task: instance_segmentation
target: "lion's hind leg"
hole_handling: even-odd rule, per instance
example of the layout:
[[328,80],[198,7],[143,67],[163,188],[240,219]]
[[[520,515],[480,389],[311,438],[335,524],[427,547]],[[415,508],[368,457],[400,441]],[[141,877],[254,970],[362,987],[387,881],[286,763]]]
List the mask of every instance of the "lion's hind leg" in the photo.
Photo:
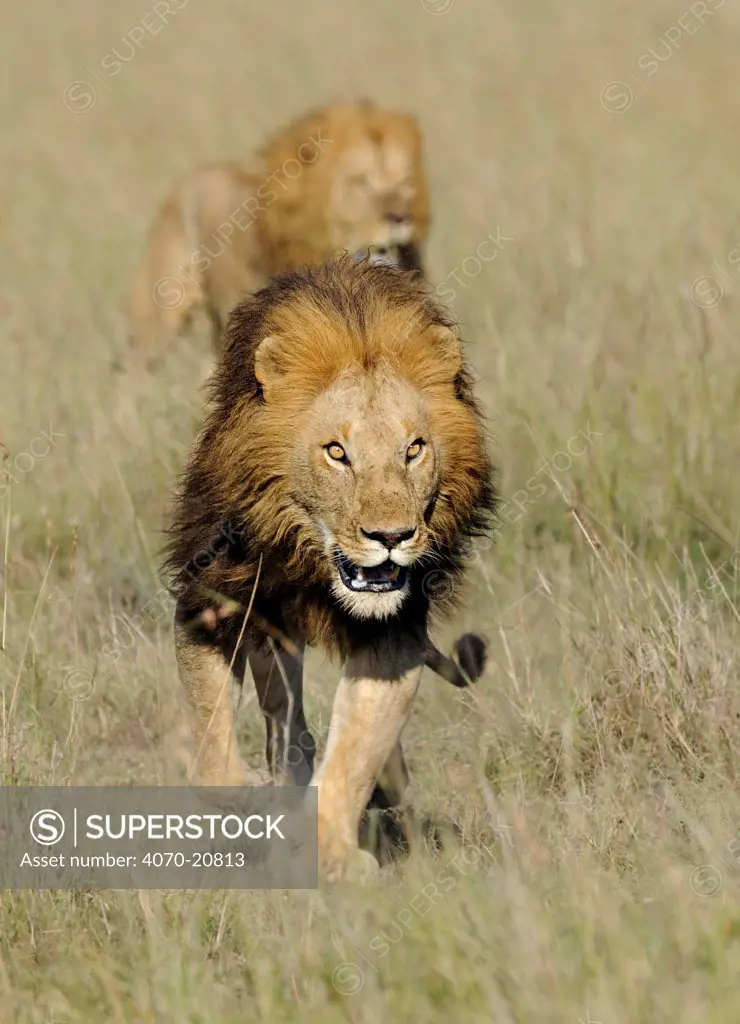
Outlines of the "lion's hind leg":
[[266,745],[267,762],[274,780],[301,786],[307,786],[313,773],[316,746],[314,738],[307,726],[302,700],[302,648],[296,648],[295,652],[289,652],[268,636],[263,647],[249,650],[248,658],[259,701],[264,717],[267,736]]
[[394,747],[373,790],[360,826],[360,845],[375,852],[381,863],[409,854],[411,846],[411,821],[408,810],[401,807],[410,779],[400,741]]
[[404,757],[400,740],[393,748],[380,775],[370,800],[370,806],[375,806],[382,809],[388,809],[399,806],[402,802],[410,780],[408,769]]

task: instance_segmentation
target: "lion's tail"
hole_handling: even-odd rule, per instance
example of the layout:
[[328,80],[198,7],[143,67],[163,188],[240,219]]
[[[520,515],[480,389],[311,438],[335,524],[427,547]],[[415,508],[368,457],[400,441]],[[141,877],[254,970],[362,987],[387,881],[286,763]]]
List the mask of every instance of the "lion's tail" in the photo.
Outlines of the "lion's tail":
[[479,679],[485,667],[487,656],[486,643],[478,634],[468,633],[458,638],[454,645],[455,660],[442,653],[435,645],[430,642],[427,651],[426,666],[454,686],[464,688]]

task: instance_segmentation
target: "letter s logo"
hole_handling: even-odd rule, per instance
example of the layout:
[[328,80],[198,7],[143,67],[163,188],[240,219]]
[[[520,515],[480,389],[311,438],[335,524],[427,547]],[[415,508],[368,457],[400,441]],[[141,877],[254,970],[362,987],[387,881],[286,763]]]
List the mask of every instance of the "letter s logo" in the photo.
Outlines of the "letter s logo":
[[65,823],[60,813],[50,809],[44,809],[36,813],[33,817],[30,824],[30,833],[33,839],[41,845],[48,846],[54,845],[63,837],[65,830]]

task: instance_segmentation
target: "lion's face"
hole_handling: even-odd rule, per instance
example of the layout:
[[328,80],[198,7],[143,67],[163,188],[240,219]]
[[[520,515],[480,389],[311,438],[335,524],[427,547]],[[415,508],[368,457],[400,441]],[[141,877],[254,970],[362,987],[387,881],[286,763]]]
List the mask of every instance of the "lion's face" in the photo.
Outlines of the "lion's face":
[[[301,575],[311,565],[311,574],[328,584],[338,602],[354,616],[384,618],[395,614],[413,590],[414,575],[433,563],[459,533],[459,523],[475,503],[481,487],[477,466],[483,464],[482,441],[477,418],[458,394],[457,376],[463,364],[459,339],[449,327],[426,319],[428,311],[415,291],[411,303],[396,272],[360,265],[345,278],[363,299],[356,304],[339,290],[328,295],[297,295],[271,309],[266,327],[270,330],[255,347],[254,374],[263,394],[244,433],[259,460],[260,498],[250,514],[263,547],[278,550],[286,544],[295,550]],[[398,290],[400,301],[383,292],[383,283]]]
[[304,483],[303,493],[296,496],[309,514],[326,560],[326,569],[334,595],[350,612],[361,617],[384,617],[396,613],[409,591],[409,573],[430,548],[429,513],[438,480],[440,454],[422,393],[383,369],[375,373],[357,372],[344,375],[316,399],[307,415],[300,449],[296,454],[296,474]]
[[[414,118],[404,113],[380,108],[366,101],[353,104],[326,107],[305,116],[274,138],[262,153],[266,168],[292,167],[290,175],[281,177],[279,188],[271,189],[270,200],[261,212],[257,225],[269,272],[275,274],[298,266],[323,262],[342,249],[358,259],[369,254],[379,262],[392,262],[405,269],[421,269],[421,255],[429,230],[428,189],[423,165],[421,132]],[[315,152],[312,143],[306,151],[306,140],[321,139],[321,152]],[[294,174],[297,153],[306,153],[306,160]]]
[[393,254],[414,242],[425,233],[426,226],[421,219],[419,209],[420,196],[413,151],[402,139],[388,137],[374,143],[365,137],[338,157],[334,173],[329,208],[330,242],[333,249],[345,249],[352,254],[369,252],[376,255]]

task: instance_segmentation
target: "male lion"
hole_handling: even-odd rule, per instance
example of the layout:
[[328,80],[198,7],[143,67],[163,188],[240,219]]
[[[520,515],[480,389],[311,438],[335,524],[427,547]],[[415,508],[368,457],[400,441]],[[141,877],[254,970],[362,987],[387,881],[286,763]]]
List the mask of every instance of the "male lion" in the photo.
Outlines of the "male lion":
[[[358,849],[358,825],[377,782],[380,807],[398,803],[408,779],[399,741],[426,663],[437,670],[451,663],[431,645],[426,631],[429,612],[448,607],[460,578],[470,538],[488,527],[496,505],[483,428],[457,337],[446,314],[427,293],[421,280],[396,268],[355,262],[345,256],[322,267],[282,275],[236,307],[229,321],[225,349],[211,382],[211,410],[188,463],[168,547],[168,566],[176,599],[175,638],[179,670],[195,720],[198,784],[239,785],[246,777],[237,749],[228,681],[240,684],[248,660],[267,727],[267,759],[275,776],[318,787],[320,855],[326,871],[340,873],[353,859],[371,856]],[[314,745],[303,713],[301,661],[306,643],[342,657],[343,674],[334,702],[326,755],[313,775]],[[249,612],[244,616],[214,613],[214,594]]]
[[145,256],[135,281],[131,300],[132,342],[155,355],[177,334],[197,306],[204,306],[211,321],[214,349],[219,352],[223,327],[231,309],[245,295],[259,289],[274,274],[323,262],[340,249],[361,257],[368,252],[407,269],[421,270],[422,250],[429,228],[427,184],[422,164],[420,131],[413,117],[362,101],[353,104],[327,106],[306,114],[268,141],[254,167],[229,162],[199,167],[182,179],[165,200],[150,230]]

